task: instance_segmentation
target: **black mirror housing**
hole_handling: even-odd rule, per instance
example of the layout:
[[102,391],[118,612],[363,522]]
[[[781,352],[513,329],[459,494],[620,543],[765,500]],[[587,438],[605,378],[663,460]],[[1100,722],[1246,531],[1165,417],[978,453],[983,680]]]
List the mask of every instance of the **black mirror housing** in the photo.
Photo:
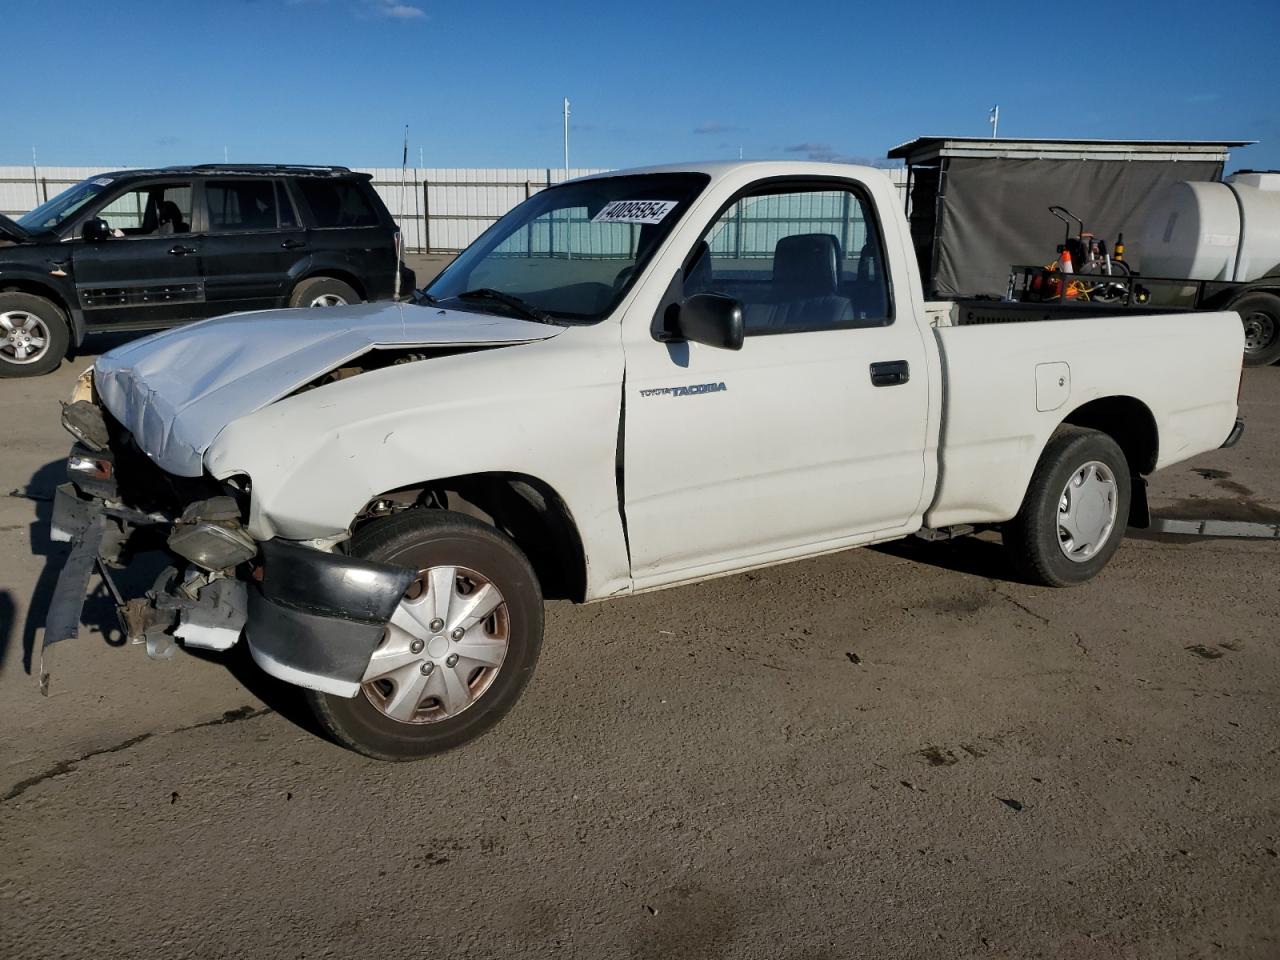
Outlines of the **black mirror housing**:
[[734,298],[714,293],[700,293],[689,297],[680,305],[676,323],[677,333],[681,338],[721,349],[738,350],[743,346],[745,333],[742,303]]
[[81,235],[86,242],[101,242],[111,238],[112,234],[110,226],[103,218],[91,218],[84,223],[81,229]]

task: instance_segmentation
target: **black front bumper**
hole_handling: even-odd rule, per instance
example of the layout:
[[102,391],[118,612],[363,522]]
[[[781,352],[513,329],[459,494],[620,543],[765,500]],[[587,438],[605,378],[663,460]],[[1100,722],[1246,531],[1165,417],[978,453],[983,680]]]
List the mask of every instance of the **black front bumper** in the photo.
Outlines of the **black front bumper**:
[[246,638],[255,661],[265,672],[293,684],[345,696],[354,696],[372,655],[383,636],[386,625],[415,575],[412,570],[321,551],[278,539],[260,543],[265,572],[261,584],[250,589]]
[[416,574],[409,569],[365,561],[280,540],[260,541],[258,562],[237,569],[238,577],[212,577],[178,557],[144,596],[126,599],[116,587],[110,568],[130,562],[120,546],[141,532],[150,547],[162,547],[173,519],[157,513],[148,514],[93,495],[69,482],[55,491],[51,538],[73,544],[52,595],[41,651],[41,681],[47,692],[49,647],[76,636],[89,582],[96,565],[116,601],[122,630],[131,642],[145,642],[153,656],[169,652],[175,636],[194,646],[220,650],[233,645],[243,628],[253,659],[268,673],[292,684],[353,697],[392,614]]

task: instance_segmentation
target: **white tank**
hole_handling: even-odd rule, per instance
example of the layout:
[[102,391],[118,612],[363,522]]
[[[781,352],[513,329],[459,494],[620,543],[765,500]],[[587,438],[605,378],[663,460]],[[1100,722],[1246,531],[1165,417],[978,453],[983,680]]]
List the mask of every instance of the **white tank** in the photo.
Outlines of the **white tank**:
[[1242,172],[1228,177],[1225,182],[1182,182],[1173,184],[1154,197],[1137,234],[1137,242],[1129,244],[1129,258],[1147,276],[1209,280],[1246,281],[1280,273],[1280,172]]

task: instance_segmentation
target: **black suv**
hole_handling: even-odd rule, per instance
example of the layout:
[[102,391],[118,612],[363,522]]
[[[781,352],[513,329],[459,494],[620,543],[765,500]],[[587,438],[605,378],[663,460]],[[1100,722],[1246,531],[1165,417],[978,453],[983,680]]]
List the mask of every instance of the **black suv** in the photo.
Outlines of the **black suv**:
[[392,298],[397,289],[408,297],[415,285],[414,275],[400,263],[398,227],[370,184],[371,177],[345,168],[222,164],[115,172],[85,179],[16,221],[0,216],[0,377],[31,376],[48,372],[91,331],[155,329],[236,311],[283,307],[316,307]]

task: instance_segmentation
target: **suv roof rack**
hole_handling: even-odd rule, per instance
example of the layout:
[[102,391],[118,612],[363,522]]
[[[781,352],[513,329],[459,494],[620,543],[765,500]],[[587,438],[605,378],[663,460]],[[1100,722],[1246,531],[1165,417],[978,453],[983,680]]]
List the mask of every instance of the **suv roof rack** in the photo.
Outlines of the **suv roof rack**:
[[189,169],[203,171],[254,172],[279,172],[344,174],[353,172],[348,167],[331,165],[270,164],[236,163],[223,162],[192,165]]

